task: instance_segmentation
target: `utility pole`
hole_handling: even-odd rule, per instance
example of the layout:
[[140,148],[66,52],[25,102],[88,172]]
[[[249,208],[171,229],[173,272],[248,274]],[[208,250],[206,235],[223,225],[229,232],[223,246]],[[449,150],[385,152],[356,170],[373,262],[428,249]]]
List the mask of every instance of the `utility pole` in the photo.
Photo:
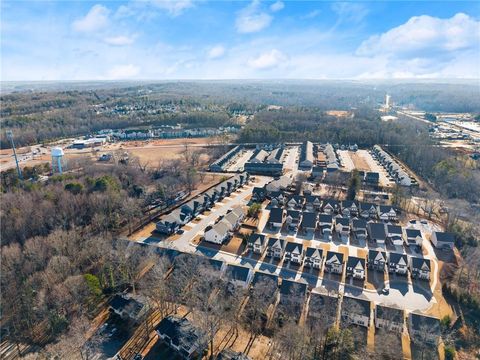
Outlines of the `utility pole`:
[[13,134],[11,130],[7,130],[6,133],[6,134],[9,139],[11,143],[16,164],[16,167],[19,179],[23,181],[23,177],[20,169],[18,160],[15,147],[13,136]]

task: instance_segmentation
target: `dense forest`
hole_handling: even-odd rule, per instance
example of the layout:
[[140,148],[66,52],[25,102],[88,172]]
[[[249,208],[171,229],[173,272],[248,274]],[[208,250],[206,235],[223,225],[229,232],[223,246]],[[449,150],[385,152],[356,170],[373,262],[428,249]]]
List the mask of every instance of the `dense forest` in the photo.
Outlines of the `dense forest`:
[[[427,83],[327,81],[210,81],[196,82],[173,82],[145,83],[93,83],[89,85],[83,83],[41,84],[4,84],[0,112],[2,129],[14,131],[19,146],[38,143],[63,137],[83,135],[106,128],[116,129],[134,126],[150,126],[182,124],[187,127],[215,127],[236,124],[231,115],[241,113],[253,114],[271,105],[294,107],[298,106],[322,110],[334,109],[343,110],[365,107],[374,108],[384,101],[385,93],[390,93],[395,104],[430,111],[480,112],[480,104],[476,84],[467,81],[463,83]],[[0,136],[0,146],[4,148],[10,146],[3,132]]]

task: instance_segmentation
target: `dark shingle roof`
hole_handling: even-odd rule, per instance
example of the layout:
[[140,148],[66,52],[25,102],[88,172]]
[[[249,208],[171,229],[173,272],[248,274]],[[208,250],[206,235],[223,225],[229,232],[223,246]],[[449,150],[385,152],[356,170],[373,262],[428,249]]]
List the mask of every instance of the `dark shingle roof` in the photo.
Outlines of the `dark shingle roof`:
[[437,318],[415,313],[411,313],[411,315],[412,325],[415,330],[426,330],[430,333],[436,334],[440,335],[440,320]]
[[390,233],[395,234],[402,235],[402,227],[397,225],[387,225],[387,229],[388,233]]
[[304,212],[302,217],[302,221],[301,226],[304,227],[311,228],[315,228],[316,226],[316,222],[317,218],[316,213],[312,212]]
[[312,257],[315,252],[318,251],[321,258],[323,255],[323,251],[324,250],[311,247],[307,247],[306,252],[306,257]]
[[405,263],[406,266],[407,262],[407,255],[399,253],[391,252],[389,254],[389,262],[392,263],[396,264],[399,263],[400,259],[404,258],[403,259]]
[[299,253],[302,253],[303,249],[303,245],[299,243],[289,242],[286,243],[285,251],[288,252],[293,252],[296,250],[298,250]]
[[352,222],[353,227],[356,228],[361,228],[366,229],[367,225],[367,222],[363,219],[354,219]]
[[269,222],[280,223],[283,221],[283,209],[279,208],[274,208],[270,210]]
[[387,258],[386,257],[386,253],[383,251],[370,249],[368,253],[368,259],[371,261],[375,260],[375,259],[379,253],[381,253],[385,262],[386,262]]
[[333,218],[332,215],[326,214],[320,214],[319,217],[319,222],[322,223],[331,223],[333,222]]
[[278,276],[274,274],[272,274],[256,271],[258,272],[255,272],[252,283],[253,286],[260,282],[270,282],[270,281],[275,283],[275,285],[278,285]]
[[336,252],[332,251],[328,251],[327,254],[326,259],[327,261],[333,257],[336,256],[341,263],[343,263],[343,259],[344,257],[343,253]]
[[250,268],[242,266],[232,264],[228,264],[226,272],[228,278],[235,280],[246,282],[248,279],[249,274],[251,270]]
[[254,244],[258,242],[262,245],[265,243],[266,237],[264,234],[254,233],[249,236],[248,241],[249,244]]
[[335,220],[336,224],[340,224],[344,226],[349,226],[350,224],[350,220],[347,218],[344,217],[340,218],[336,218]]
[[412,238],[414,238],[418,236],[422,237],[421,231],[417,229],[406,229],[406,233],[407,237]]
[[202,346],[204,337],[204,335],[201,330],[193,326],[193,325],[188,319],[172,316],[168,316],[162,320],[156,329],[160,333],[166,335],[171,339],[171,341],[175,346],[189,348],[193,346]]
[[384,224],[380,223],[369,223],[368,225],[370,238],[375,239],[385,240],[386,238],[385,228]]
[[348,268],[352,268],[356,267],[359,262],[364,270],[365,268],[365,259],[352,256],[349,256],[347,260],[347,266]]
[[429,259],[422,258],[416,257],[411,257],[412,267],[413,268],[417,269],[421,269],[425,264],[428,268],[428,270],[431,270],[431,264]]
[[437,240],[438,241],[442,242],[453,243],[455,242],[455,238],[454,234],[445,232],[435,232],[435,233]]

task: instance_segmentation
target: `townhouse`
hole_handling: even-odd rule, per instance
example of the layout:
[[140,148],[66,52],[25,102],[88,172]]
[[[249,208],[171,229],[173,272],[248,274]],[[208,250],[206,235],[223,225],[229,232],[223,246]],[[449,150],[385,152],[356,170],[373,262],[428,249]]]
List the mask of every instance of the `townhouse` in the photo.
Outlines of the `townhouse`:
[[271,229],[275,230],[279,230],[282,226],[284,219],[284,210],[281,208],[271,208],[268,221],[268,225]]
[[335,230],[336,232],[342,240],[343,241],[348,241],[350,234],[350,221],[348,218],[344,217],[338,217],[336,218],[335,219]]
[[365,241],[367,237],[367,224],[366,220],[362,219],[353,219],[352,222],[352,231],[356,239],[360,241]]
[[401,226],[393,225],[388,224],[390,225],[387,225],[387,237],[390,242],[395,246],[402,246],[404,242],[403,235],[403,231]]
[[376,243],[378,245],[382,246],[386,243],[385,242],[387,236],[385,230],[385,225],[382,223],[374,223],[372,222],[367,225],[369,237],[371,241]]
[[289,209],[293,209],[300,210],[302,209],[305,201],[305,198],[302,196],[298,195],[294,195],[287,200],[287,205]]
[[319,196],[312,195],[308,195],[306,196],[305,197],[305,210],[309,212],[320,211],[322,204],[322,202]]
[[317,214],[314,212],[303,212],[302,217],[301,223],[300,227],[305,234],[307,233],[311,233],[315,231],[317,223]]
[[378,210],[377,211],[377,206],[371,203],[366,203],[360,202],[359,205],[359,216],[365,219],[376,219]]
[[287,210],[286,219],[285,217],[285,222],[287,225],[288,229],[292,231],[296,231],[298,228],[301,222],[302,217],[302,213],[300,211],[296,210]]
[[314,324],[314,326],[324,326],[324,328],[328,328],[335,324],[336,322],[338,306],[338,297],[320,293],[312,292],[310,296],[307,318],[307,322]]
[[417,278],[423,280],[428,280],[430,279],[431,267],[431,261],[428,259],[417,257],[410,257],[410,269],[412,277],[413,278]]
[[417,246],[422,247],[423,241],[423,237],[421,231],[417,229],[406,229],[405,232],[406,244],[409,246]]
[[408,262],[407,255],[399,253],[391,252],[389,254],[389,271],[390,273],[394,273],[400,275],[406,275],[408,271]]
[[248,237],[247,244],[247,248],[253,253],[261,255],[265,251],[267,244],[267,240],[265,235],[257,233],[253,233]]
[[344,256],[343,253],[340,253],[332,251],[328,251],[326,256],[325,265],[325,271],[332,273],[341,274],[343,273]]
[[285,261],[289,261],[298,265],[302,264],[304,252],[303,245],[299,243],[289,242],[287,242],[285,248]]
[[378,218],[383,221],[396,221],[397,219],[397,213],[395,209],[391,206],[387,205],[378,205],[377,210],[378,208]]
[[431,241],[433,245],[437,248],[444,249],[448,249],[453,250],[455,243],[455,238],[454,234],[445,232],[433,232],[431,236]]
[[254,275],[252,269],[248,267],[232,264],[228,264],[225,273],[228,280],[237,287],[247,288],[251,281]]
[[368,268],[371,269],[378,271],[384,272],[385,271],[385,267],[387,263],[387,257],[386,252],[380,250],[376,250],[370,249],[368,253],[368,258],[367,260]]
[[305,253],[304,266],[306,267],[315,269],[320,270],[322,265],[323,255],[323,250],[321,249],[311,247],[307,247]]
[[358,206],[355,201],[347,200],[345,200],[341,202],[341,211],[342,215],[351,217],[355,217],[358,216],[359,210]]
[[286,243],[285,240],[276,238],[270,237],[267,243],[266,256],[275,258],[276,259],[282,259],[284,255],[285,247]]
[[357,257],[351,256],[349,256],[347,260],[346,269],[346,273],[347,277],[353,277],[354,279],[358,279],[363,280],[365,277],[365,259]]
[[337,200],[331,199],[327,199],[323,201],[322,208],[322,212],[326,214],[330,214],[339,213],[340,211],[340,204]]
[[319,220],[318,224],[322,235],[325,240],[330,240],[331,238],[333,227],[333,218],[331,214],[320,214],[319,216]]

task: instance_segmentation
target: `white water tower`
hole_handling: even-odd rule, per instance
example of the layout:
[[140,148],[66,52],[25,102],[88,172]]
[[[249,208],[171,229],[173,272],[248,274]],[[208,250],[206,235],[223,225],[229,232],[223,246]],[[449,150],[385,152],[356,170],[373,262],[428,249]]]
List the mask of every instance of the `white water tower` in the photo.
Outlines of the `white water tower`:
[[64,152],[62,148],[58,147],[54,147],[51,151],[52,159],[52,173],[62,173],[65,167],[65,165]]
[[391,108],[390,107],[391,96],[388,94],[386,94],[385,99],[385,108],[387,109]]

